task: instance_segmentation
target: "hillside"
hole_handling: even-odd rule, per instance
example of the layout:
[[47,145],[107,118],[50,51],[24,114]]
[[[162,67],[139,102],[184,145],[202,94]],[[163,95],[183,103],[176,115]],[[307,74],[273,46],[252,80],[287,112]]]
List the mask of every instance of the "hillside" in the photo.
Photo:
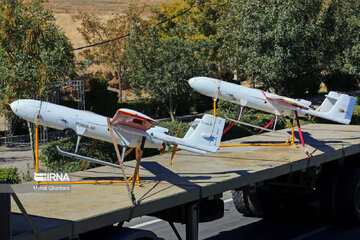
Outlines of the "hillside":
[[69,38],[75,48],[82,46],[86,44],[77,30],[80,25],[78,21],[73,20],[72,16],[80,12],[78,11],[83,11],[87,13],[96,15],[102,19],[105,20],[109,19],[113,14],[120,13],[124,12],[132,1],[141,4],[145,2],[146,3],[151,6],[159,6],[161,1],[159,0],[139,0],[135,1],[127,0],[64,0],[48,0],[50,1],[44,4],[46,8],[51,10],[54,12],[54,16],[56,20],[56,24],[60,27]]

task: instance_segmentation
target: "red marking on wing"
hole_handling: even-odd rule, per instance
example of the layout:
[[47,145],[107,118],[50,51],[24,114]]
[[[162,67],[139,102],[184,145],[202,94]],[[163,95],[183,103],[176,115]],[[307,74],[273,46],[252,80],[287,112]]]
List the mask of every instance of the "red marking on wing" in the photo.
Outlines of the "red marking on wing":
[[283,104],[289,105],[295,107],[297,107],[301,109],[308,110],[309,108],[296,103],[282,98],[275,98],[266,96],[265,92],[263,91],[261,91],[265,97],[266,99]]
[[145,131],[153,127],[153,124],[154,120],[132,113],[126,111],[118,110],[113,118],[111,122],[111,125],[116,126],[124,126],[132,128],[139,130]]
[[140,118],[144,120],[146,120],[150,122],[154,122],[154,121],[153,119],[142,116],[136,114],[121,110],[122,109],[117,110],[118,113],[121,113],[131,116],[138,118]]

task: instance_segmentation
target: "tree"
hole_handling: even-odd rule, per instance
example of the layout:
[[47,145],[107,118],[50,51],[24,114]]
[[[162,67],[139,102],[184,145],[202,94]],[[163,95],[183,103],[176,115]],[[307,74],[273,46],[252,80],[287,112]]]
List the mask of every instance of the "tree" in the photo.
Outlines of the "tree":
[[222,38],[222,45],[219,56],[225,59],[227,66],[233,69],[237,69],[254,84],[257,84],[264,88],[274,88],[279,94],[301,95],[306,92],[313,93],[317,92],[324,73],[343,72],[353,73],[358,72],[358,58],[352,53],[358,49],[359,29],[359,3],[355,0],[346,1],[336,0],[317,0],[313,1],[287,0],[282,1],[276,0],[265,1],[261,0],[232,0],[226,13],[221,21],[220,30]]
[[108,80],[103,77],[94,78],[90,79],[88,83],[89,87],[89,91],[87,91],[86,96],[86,103],[91,109],[91,111],[101,115],[108,116],[112,116],[116,112],[118,105],[118,99],[116,93],[108,90]]
[[62,82],[71,76],[75,76],[75,71],[74,56],[71,50],[72,46],[65,35],[59,31],[50,12],[43,9],[41,1],[33,0],[26,4],[19,0],[2,0],[0,8],[0,96],[0,114],[9,116],[10,110],[6,105],[19,98],[46,98],[52,88],[51,84],[57,82]]
[[[321,0],[311,1],[300,1],[286,0],[282,1],[274,0],[267,1],[257,0],[253,1],[243,0],[232,0],[226,14],[222,20],[222,24],[220,30],[223,37],[223,43],[220,53],[230,68],[237,69],[241,72],[254,84],[258,84],[267,89],[272,87],[278,92],[282,94],[298,95],[304,92],[304,87],[309,86],[310,83],[319,84],[318,78],[316,75],[318,66],[317,63],[318,46],[315,21],[321,5]],[[309,82],[309,78],[314,80]]]
[[[165,1],[161,2],[161,6],[157,8],[153,8],[153,12],[154,14],[152,18],[156,23],[168,19],[172,18],[172,19],[158,26],[160,35],[165,38],[168,37],[177,37],[194,41],[195,43],[200,39],[204,39],[211,43],[206,50],[207,62],[216,64],[221,68],[221,61],[218,57],[217,52],[220,45],[219,22],[222,15],[225,14],[229,0],[210,0],[206,1],[200,0],[175,0],[171,1]],[[213,71],[218,72],[217,66]],[[171,17],[178,16],[175,18]]]
[[[126,35],[130,32],[129,25],[132,15],[137,14],[141,15],[145,10],[146,5],[140,7],[135,4],[130,4],[129,8],[122,14],[116,14],[104,23],[99,17],[90,15],[86,13],[82,12],[74,18],[81,21],[81,26],[78,30],[88,44],[94,44]],[[114,41],[111,41],[83,51],[82,54],[86,61],[92,64],[100,64],[102,63],[107,65],[115,72],[115,76],[119,83],[119,100],[122,100],[122,81],[126,72],[128,71],[128,65],[125,53],[126,45],[127,43],[125,38]]]
[[321,58],[319,61],[326,77],[325,80],[327,87],[333,90],[345,90],[358,85],[356,80],[360,79],[360,23],[360,2],[355,0],[342,1],[338,0],[328,0],[323,2],[317,21],[319,28],[319,37],[323,40],[320,44],[321,54]]
[[196,42],[197,44],[190,40],[182,39],[178,37],[161,38],[157,27],[152,27],[148,30],[147,34],[143,34],[139,26],[135,23],[130,37],[128,40],[129,47],[127,53],[129,64],[132,70],[130,74],[130,82],[134,89],[143,90],[150,93],[151,97],[157,100],[162,106],[166,107],[172,120],[174,121],[177,107],[186,102],[191,102],[193,92],[188,85],[187,80],[195,76],[201,76],[207,72],[207,68],[205,64],[205,57],[203,53],[207,43],[205,40]]
[[[8,117],[12,114],[8,104],[17,99],[23,98],[46,99],[51,93],[55,83],[61,83],[70,77],[75,75],[75,71],[74,56],[72,52],[72,46],[67,38],[58,28],[54,23],[54,19],[51,12],[44,10],[42,6],[42,1],[38,0],[27,1],[25,5],[22,0],[1,0],[0,11],[0,110],[0,114]],[[30,139],[33,139],[30,124],[28,124],[29,127]]]
[[[174,18],[159,26],[161,34],[168,35],[174,28],[178,30],[178,34],[194,40],[201,38],[214,39],[218,36],[218,21],[225,12],[228,0],[220,0],[222,1],[214,0],[205,1],[199,0],[188,0],[184,1],[180,0],[174,0],[169,2],[161,2],[160,8],[154,8],[153,11],[155,14],[153,18],[157,21],[161,21],[179,15],[178,17]],[[179,28],[179,25],[187,25],[187,31],[182,31],[183,29]]]

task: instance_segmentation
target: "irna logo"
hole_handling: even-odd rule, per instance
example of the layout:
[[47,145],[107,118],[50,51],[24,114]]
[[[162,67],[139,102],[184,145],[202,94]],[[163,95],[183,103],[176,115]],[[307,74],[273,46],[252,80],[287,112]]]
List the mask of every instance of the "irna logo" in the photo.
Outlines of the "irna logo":
[[68,173],[34,173],[34,180],[40,182],[69,182],[70,180]]

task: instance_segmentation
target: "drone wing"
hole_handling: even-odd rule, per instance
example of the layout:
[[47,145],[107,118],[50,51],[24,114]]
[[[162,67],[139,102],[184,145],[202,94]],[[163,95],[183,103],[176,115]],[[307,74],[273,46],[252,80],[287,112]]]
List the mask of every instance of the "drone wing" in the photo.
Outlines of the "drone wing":
[[289,108],[293,108],[296,107],[304,110],[308,110],[311,109],[310,105],[312,104],[310,103],[312,102],[301,99],[297,100],[284,97],[277,97],[267,96],[263,90],[262,92],[266,99],[278,105]]

